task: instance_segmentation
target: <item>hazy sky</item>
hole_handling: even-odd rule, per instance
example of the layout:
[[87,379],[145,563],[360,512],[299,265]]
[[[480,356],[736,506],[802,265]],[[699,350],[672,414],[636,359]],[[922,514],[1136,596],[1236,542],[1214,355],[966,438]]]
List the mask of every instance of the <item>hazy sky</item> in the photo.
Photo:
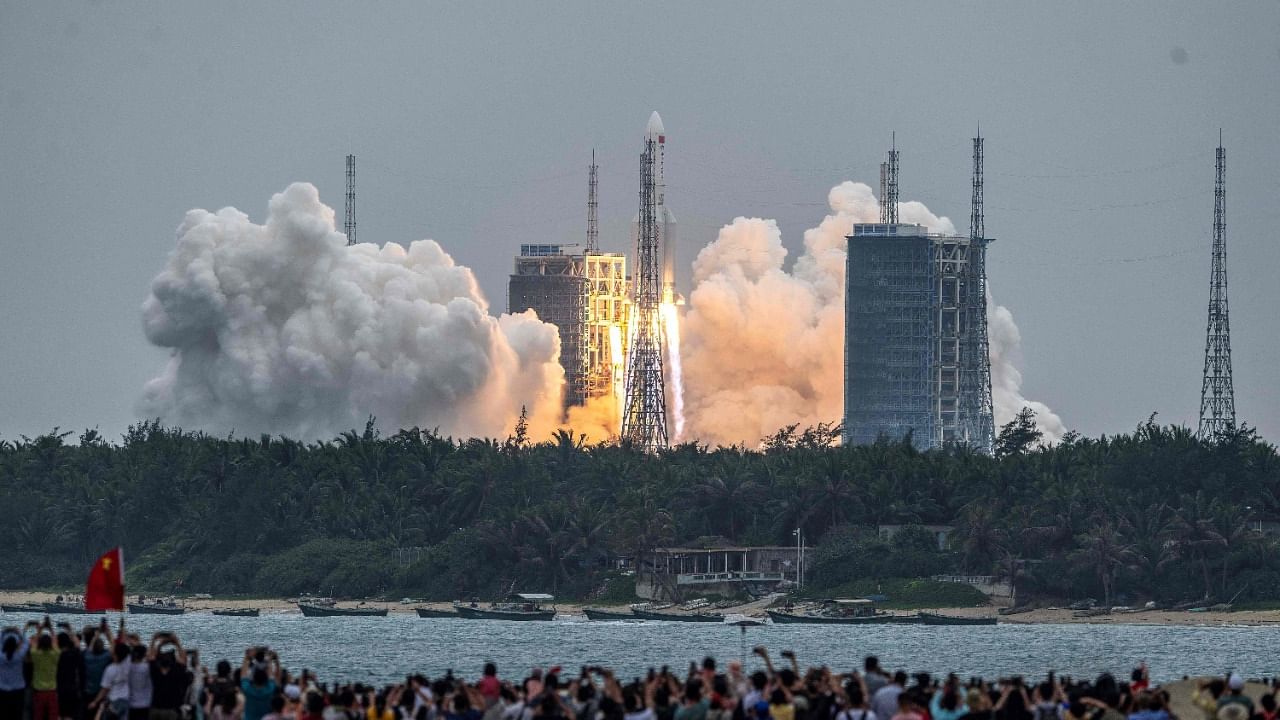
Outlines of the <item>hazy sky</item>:
[[25,2],[0,1],[0,438],[95,426],[115,437],[134,419],[141,388],[166,360],[141,334],[140,306],[187,209],[236,206],[261,223],[269,197],[294,180],[310,180],[341,213],[344,154],[358,154],[359,239],[382,242],[433,238],[477,274],[495,311],[503,311],[511,256],[522,242],[578,241],[584,234],[586,167],[593,146],[601,166],[602,246],[621,251],[637,203],[639,142],[650,110],[659,109],[668,129],[667,200],[680,221],[683,284],[696,251],[737,215],[777,218],[794,257],[804,231],[823,218],[827,190],[846,178],[874,185],[891,130],[898,132],[902,194],[967,228],[971,135],[980,121],[986,142],[989,273],[996,301],[1010,307],[1022,331],[1026,396],[1048,403],[1069,426],[1087,434],[1126,432],[1155,410],[1162,421],[1195,424],[1202,371],[1212,210],[1213,150],[1221,126],[1228,151],[1228,247],[1237,412],[1271,440],[1280,439],[1280,286],[1274,279],[1280,264],[1280,2],[1027,3],[673,3]]

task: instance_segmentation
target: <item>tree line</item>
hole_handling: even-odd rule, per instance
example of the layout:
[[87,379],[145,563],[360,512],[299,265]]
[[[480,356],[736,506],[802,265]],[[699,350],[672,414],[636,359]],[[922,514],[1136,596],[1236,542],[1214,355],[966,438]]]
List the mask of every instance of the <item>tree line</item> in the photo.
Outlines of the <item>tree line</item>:
[[[811,582],[823,588],[870,578],[964,572],[1013,576],[1023,598],[1096,598],[1103,602],[1196,599],[1280,600],[1280,552],[1276,539],[1254,532],[1258,521],[1280,519],[1280,455],[1247,427],[1216,443],[1201,442],[1189,429],[1146,421],[1131,433],[1090,439],[1071,432],[1059,443],[1044,447],[1028,410],[1001,429],[994,457],[960,446],[920,453],[906,440],[840,447],[838,426],[786,427],[753,448],[682,444],[654,455],[620,442],[591,445],[567,430],[544,442],[531,442],[521,428],[507,439],[455,439],[416,427],[385,436],[371,423],[327,441],[304,442],[282,437],[218,437],[141,421],[114,443],[90,429],[77,438],[60,431],[0,443],[0,501],[7,510],[6,552],[0,555],[0,587],[66,589],[79,585],[96,554],[115,545],[125,546],[130,590],[287,595],[314,593],[340,596],[493,597],[516,588],[581,598],[628,595],[615,562],[657,546],[730,541],[742,545],[788,545],[799,527],[814,549]],[[938,551],[921,532],[884,542],[874,530],[878,524],[953,524],[951,547]]]

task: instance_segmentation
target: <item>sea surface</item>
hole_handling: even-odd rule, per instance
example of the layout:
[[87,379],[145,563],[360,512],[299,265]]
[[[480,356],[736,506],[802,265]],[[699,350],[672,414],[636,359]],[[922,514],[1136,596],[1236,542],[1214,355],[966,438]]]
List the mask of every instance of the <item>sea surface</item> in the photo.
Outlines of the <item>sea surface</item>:
[[[1108,671],[1124,674],[1144,660],[1157,681],[1234,671],[1249,677],[1280,676],[1280,627],[1003,624],[992,626],[913,626],[768,625],[744,628],[717,624],[625,621],[593,622],[562,616],[549,623],[422,618],[398,612],[385,617],[306,618],[295,612],[265,612],[258,618],[216,617],[204,611],[179,616],[125,615],[127,627],[147,637],[158,630],[176,631],[185,646],[200,648],[206,666],[224,657],[238,663],[248,645],[268,645],[277,651],[287,669],[310,669],[322,679],[390,683],[417,671],[434,677],[449,669],[466,678],[476,678],[485,661],[496,662],[503,677],[515,677],[534,667],[562,666],[570,673],[585,665],[611,666],[624,678],[643,675],[649,667],[667,665],[681,673],[691,661],[714,655],[722,664],[746,656],[749,670],[760,664],[749,652],[754,645],[766,645],[776,658],[779,650],[794,650],[802,666],[825,664],[842,673],[860,667],[865,655],[874,654],[889,668],[994,678],[1018,674],[1037,676],[1051,670],[1078,678]],[[0,614],[0,626],[22,624],[31,615]],[[97,621],[93,616],[54,616],[78,626]],[[110,613],[113,632],[120,614]]]

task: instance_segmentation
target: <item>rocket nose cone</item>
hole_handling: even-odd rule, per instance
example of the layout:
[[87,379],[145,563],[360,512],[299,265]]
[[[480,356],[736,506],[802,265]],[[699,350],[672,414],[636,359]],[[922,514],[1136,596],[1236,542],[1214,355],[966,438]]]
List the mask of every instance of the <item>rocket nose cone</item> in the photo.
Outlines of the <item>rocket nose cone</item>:
[[646,130],[646,135],[651,136],[664,135],[665,133],[662,121],[658,112],[654,111],[649,118]]

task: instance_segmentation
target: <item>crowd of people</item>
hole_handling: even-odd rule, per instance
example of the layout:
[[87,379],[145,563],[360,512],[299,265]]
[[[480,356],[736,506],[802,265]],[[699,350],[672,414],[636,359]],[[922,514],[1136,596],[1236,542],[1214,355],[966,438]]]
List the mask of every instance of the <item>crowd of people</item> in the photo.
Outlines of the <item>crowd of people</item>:
[[591,666],[572,674],[559,667],[537,668],[517,679],[503,679],[491,662],[473,682],[450,672],[434,679],[414,674],[391,686],[322,682],[306,669],[295,674],[284,668],[276,651],[264,646],[246,648],[238,667],[223,659],[210,668],[173,633],[160,632],[147,639],[126,631],[123,620],[114,635],[105,622],[77,631],[68,624],[54,625],[46,620],[0,630],[0,720],[1276,720],[1280,682],[1273,681],[1257,701],[1244,692],[1245,682],[1237,674],[1201,682],[1192,696],[1196,717],[1175,717],[1167,690],[1150,683],[1145,665],[1134,670],[1126,682],[1107,673],[1085,681],[1050,675],[1033,683],[1016,676],[993,680],[885,671],[875,657],[867,657],[862,670],[840,673],[822,665],[802,671],[794,653],[783,651],[779,668],[762,646],[754,649],[765,669],[749,672],[736,660],[722,669],[712,657],[690,665],[684,673],[652,667],[644,677],[623,679],[607,668]]

